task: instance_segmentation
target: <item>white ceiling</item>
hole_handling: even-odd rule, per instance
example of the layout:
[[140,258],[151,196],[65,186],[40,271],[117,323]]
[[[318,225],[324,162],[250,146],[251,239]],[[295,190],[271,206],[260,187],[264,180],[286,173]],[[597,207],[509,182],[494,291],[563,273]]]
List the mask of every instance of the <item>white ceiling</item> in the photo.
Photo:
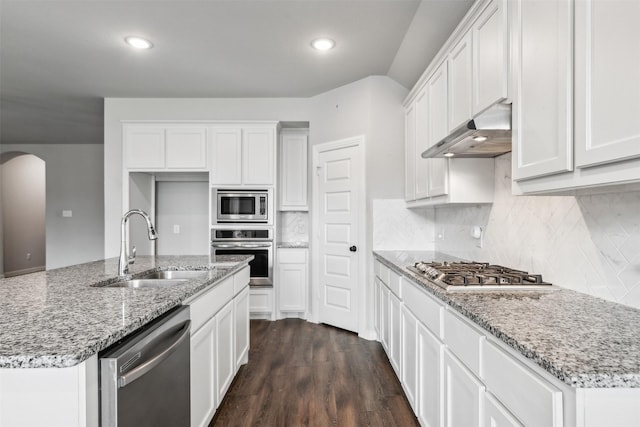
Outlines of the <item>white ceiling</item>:
[[[305,97],[312,96],[371,75],[388,75],[410,89],[471,4],[471,0],[301,0],[146,0],[134,1],[112,0],[0,0],[0,85],[3,143],[48,142],[102,142],[102,99],[106,97]],[[155,47],[148,51],[134,51],[122,41],[126,35],[140,35],[153,41]],[[325,35],[336,40],[336,48],[325,54],[310,49],[310,40]]]

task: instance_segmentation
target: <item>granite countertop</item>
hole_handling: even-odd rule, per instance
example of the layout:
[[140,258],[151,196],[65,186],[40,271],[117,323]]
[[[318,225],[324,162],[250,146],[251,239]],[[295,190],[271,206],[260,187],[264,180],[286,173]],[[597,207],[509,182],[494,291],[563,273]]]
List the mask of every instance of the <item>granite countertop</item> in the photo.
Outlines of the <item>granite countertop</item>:
[[457,258],[433,252],[377,251],[373,254],[382,262],[397,272],[413,280],[448,305],[568,385],[577,388],[640,388],[640,310],[566,289],[555,291],[486,291],[449,293],[404,268],[419,260],[453,260]]
[[115,258],[30,274],[0,280],[0,368],[53,368],[73,366],[85,360],[169,310],[203,289],[238,271],[252,259],[251,255],[229,255],[212,258],[208,256],[138,256],[135,263],[130,266],[132,276],[137,277],[155,270],[168,269],[188,270],[200,269],[209,271],[205,279],[194,279],[171,287],[138,289],[111,287],[93,287],[89,285],[98,282],[116,282],[118,258]]
[[307,242],[280,242],[276,244],[277,248],[309,248],[309,243]]

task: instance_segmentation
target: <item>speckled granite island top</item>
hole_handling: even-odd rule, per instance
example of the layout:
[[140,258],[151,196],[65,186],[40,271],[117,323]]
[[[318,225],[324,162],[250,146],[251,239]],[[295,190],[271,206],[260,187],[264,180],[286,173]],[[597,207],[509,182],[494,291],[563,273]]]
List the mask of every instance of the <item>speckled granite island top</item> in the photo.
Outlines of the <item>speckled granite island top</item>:
[[91,287],[94,283],[108,280],[117,281],[117,258],[94,262],[0,280],[0,368],[29,368],[68,367],[78,364],[174,307],[179,305],[186,299],[209,286],[213,286],[222,279],[237,272],[253,258],[249,255],[207,257],[206,256],[138,256],[135,263],[130,266],[132,276],[136,277],[155,270],[184,270],[197,269],[210,270],[205,278],[195,279],[171,287],[135,289],[112,287]]
[[397,272],[420,284],[428,291],[514,349],[568,385],[579,388],[640,388],[640,310],[566,289],[553,292],[521,291],[488,291],[448,293],[404,268],[419,260],[457,260],[451,256],[430,252],[378,251],[374,253],[379,260]]

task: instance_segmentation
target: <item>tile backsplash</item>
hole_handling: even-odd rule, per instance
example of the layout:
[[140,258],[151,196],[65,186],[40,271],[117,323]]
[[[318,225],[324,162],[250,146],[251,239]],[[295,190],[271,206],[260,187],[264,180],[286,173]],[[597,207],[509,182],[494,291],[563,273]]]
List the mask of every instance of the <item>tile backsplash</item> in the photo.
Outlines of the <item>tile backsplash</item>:
[[295,242],[309,242],[309,216],[308,212],[295,211],[285,211],[279,213],[280,217],[279,229],[280,237],[279,241],[292,243]]
[[[545,281],[609,300],[640,308],[640,191],[633,191],[582,196],[511,196],[511,154],[496,158],[495,202],[490,206],[443,207],[435,210],[435,250],[469,259],[494,263],[542,274]],[[483,239],[472,238],[471,231],[475,225],[483,228]]]
[[373,250],[434,250],[434,208],[427,208],[407,209],[405,201],[401,199],[374,199],[372,203],[373,211]]

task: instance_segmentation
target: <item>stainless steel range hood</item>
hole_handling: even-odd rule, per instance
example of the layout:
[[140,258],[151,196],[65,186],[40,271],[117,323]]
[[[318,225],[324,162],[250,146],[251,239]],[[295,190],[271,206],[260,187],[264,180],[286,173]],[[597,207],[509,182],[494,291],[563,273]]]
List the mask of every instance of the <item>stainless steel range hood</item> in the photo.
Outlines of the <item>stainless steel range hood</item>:
[[421,154],[422,158],[451,157],[469,158],[494,157],[511,151],[511,104],[496,104],[473,119],[457,128],[449,135]]

